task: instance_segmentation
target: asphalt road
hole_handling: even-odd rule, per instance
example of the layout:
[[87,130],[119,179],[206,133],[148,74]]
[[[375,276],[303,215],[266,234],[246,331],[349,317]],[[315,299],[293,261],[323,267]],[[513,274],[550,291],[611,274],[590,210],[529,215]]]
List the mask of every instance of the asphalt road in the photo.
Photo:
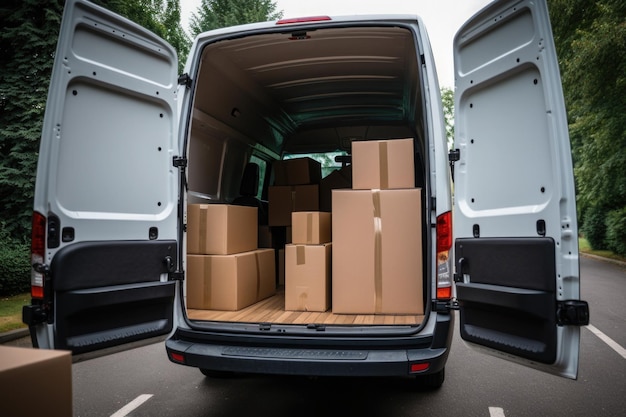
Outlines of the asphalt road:
[[370,416],[525,416],[625,416],[626,411],[626,312],[623,301],[626,295],[626,267],[587,258],[581,258],[582,295],[590,304],[592,326],[582,329],[579,379],[573,381],[538,372],[473,351],[464,344],[459,337],[455,337],[446,370],[446,381],[440,390],[432,392],[417,391],[411,380],[350,378],[345,379],[249,376],[227,379],[207,379],[196,369],[173,364],[167,360],[163,344],[159,343],[73,364],[74,415],[89,417],[232,416],[253,415],[274,417],[351,415]]

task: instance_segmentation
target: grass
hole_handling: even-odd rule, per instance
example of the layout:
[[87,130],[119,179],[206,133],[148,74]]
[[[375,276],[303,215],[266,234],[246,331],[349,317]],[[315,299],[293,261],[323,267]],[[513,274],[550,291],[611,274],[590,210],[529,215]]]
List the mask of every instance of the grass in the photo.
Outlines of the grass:
[[[26,325],[22,323],[22,306],[30,303],[30,293],[25,293],[16,296],[0,298],[0,333],[26,327]],[[619,260],[626,262],[626,258],[616,255],[609,251],[602,251],[592,250],[586,239],[580,237],[579,242],[579,251],[607,258]]]
[[8,297],[0,297],[0,333],[26,327],[26,326],[22,321],[22,306],[26,305],[30,303],[30,293],[26,293]]
[[626,262],[626,257],[621,256],[617,255],[610,251],[604,250],[593,250],[588,242],[585,238],[579,238],[579,252],[585,253],[615,260]]

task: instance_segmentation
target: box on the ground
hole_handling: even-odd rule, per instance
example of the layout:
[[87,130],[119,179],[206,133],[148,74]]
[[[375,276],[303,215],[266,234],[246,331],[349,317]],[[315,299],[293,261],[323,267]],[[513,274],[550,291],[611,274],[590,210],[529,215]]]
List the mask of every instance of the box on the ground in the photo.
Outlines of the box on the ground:
[[313,245],[331,242],[331,213],[315,211],[308,211],[306,212],[296,212],[292,213],[292,236],[291,243]]
[[19,417],[42,415],[53,417],[72,417],[73,413],[72,380],[72,361],[71,352],[67,351],[25,348],[9,346],[0,346],[0,401],[0,414],[4,416]]
[[231,310],[239,310],[274,294],[276,290],[275,254],[273,249],[259,249],[253,251],[229,255],[195,255],[191,254],[187,256],[187,307],[194,309]]
[[304,157],[302,158],[298,158],[275,161],[272,166],[274,171],[274,185],[294,185],[319,184],[321,177],[321,163],[309,157]]
[[320,211],[330,212],[332,210],[331,195],[332,189],[348,189],[352,188],[352,169],[350,165],[333,171],[320,181],[320,199],[319,203],[320,207]]
[[421,188],[400,190],[333,190],[332,233],[333,238],[332,287],[332,307],[334,313],[363,314],[423,314],[422,228],[421,205]]
[[303,211],[319,211],[319,185],[315,184],[313,185],[283,186],[271,186],[268,191],[269,217],[269,226],[291,226],[291,216],[292,212]]
[[253,207],[221,204],[189,204],[187,212],[187,252],[194,254],[225,255],[255,250],[258,246],[258,225],[257,208]]
[[291,244],[285,246],[285,310],[302,311],[313,311],[324,312],[330,308],[331,298],[331,265],[332,243],[327,243],[319,245],[299,245]]
[[398,139],[374,141],[352,141],[352,189],[402,189],[415,187],[415,172],[413,139]]

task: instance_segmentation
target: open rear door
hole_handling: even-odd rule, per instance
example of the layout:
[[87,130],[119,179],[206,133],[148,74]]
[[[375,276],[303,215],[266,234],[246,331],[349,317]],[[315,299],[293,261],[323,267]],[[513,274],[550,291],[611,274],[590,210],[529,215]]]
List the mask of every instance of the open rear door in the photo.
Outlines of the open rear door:
[[175,51],[170,45],[138,25],[85,1],[66,1],[48,99],[41,142],[34,206],[33,263],[33,305],[24,308],[24,321],[29,324],[34,342],[41,348],[67,349],[81,353],[166,334],[173,328],[173,303],[176,293],[175,272],[178,261],[177,227],[178,171],[173,165],[173,157],[178,155],[176,99],[177,60]]
[[460,332],[464,340],[491,353],[555,374],[575,379],[577,375],[580,326],[588,323],[587,303],[579,301],[579,270],[574,180],[566,116],[555,49],[545,0],[494,2],[473,17],[457,32],[454,43],[456,87],[455,98],[455,148],[459,150],[459,159],[455,164],[455,200],[454,217],[456,290],[460,308]]

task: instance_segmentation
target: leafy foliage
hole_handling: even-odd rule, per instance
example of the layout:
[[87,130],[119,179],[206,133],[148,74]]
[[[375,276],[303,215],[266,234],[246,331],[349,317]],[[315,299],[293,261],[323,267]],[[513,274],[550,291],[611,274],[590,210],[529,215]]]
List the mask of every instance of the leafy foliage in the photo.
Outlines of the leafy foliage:
[[606,238],[607,248],[613,252],[620,255],[626,256],[626,207],[621,209],[610,211],[606,217]]
[[2,205],[0,212],[0,222],[5,223],[7,233],[15,239],[20,239],[30,234],[32,200],[36,170],[38,147],[53,57],[56,47],[56,39],[61,17],[62,1],[12,0],[5,0],[0,7],[0,19],[2,23],[0,34],[0,153],[3,157],[0,161],[0,198]]
[[0,295],[3,296],[19,294],[30,291],[30,248],[28,244],[24,242],[11,237],[5,227],[3,223],[0,223],[0,246],[2,249],[0,252]]
[[603,240],[612,232],[606,229],[608,223],[600,220],[615,210],[621,211],[626,205],[626,122],[626,3],[621,0],[603,0],[592,2],[585,0],[551,0],[549,3],[555,41],[559,58],[569,122],[577,184],[579,219],[594,249],[606,248],[607,242]]
[[447,87],[443,87],[441,90],[441,96],[443,107],[447,140],[448,146],[448,150],[452,148],[454,140],[454,94],[453,90]]
[[201,6],[198,9],[197,13],[192,14],[190,29],[193,34],[196,35],[205,31],[239,24],[259,22],[281,19],[283,11],[276,12],[276,5],[270,0],[202,0]]

